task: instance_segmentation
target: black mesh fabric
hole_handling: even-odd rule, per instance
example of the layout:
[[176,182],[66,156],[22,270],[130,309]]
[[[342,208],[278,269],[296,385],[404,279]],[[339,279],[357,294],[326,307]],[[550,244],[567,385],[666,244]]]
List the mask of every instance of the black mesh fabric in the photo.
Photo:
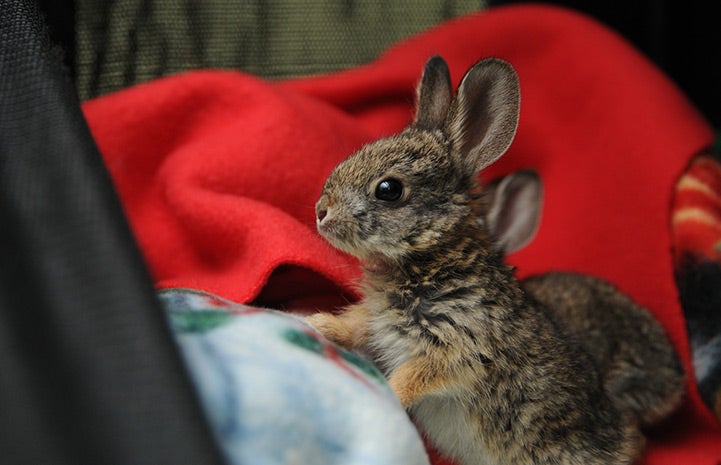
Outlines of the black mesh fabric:
[[62,53],[52,47],[37,8],[28,0],[0,0],[0,464],[51,464],[218,464],[222,463],[181,362],[115,194],[82,115],[72,83],[61,63]]

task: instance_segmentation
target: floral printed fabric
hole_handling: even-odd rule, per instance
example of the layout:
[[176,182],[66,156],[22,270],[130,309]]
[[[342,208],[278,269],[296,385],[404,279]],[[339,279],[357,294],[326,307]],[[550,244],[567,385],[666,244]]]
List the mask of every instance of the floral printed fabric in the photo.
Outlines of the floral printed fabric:
[[183,289],[167,289],[158,293],[167,310],[172,329],[219,445],[232,464],[279,464],[427,464],[428,460],[420,437],[380,373],[365,360],[330,343],[299,319],[289,314],[237,304],[207,293]]

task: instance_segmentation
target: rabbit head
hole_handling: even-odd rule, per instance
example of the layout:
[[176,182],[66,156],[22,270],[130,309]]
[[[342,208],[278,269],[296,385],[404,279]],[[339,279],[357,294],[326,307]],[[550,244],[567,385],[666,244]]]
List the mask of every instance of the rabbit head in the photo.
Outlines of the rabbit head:
[[502,156],[512,142],[518,124],[520,99],[518,79],[513,67],[499,59],[485,59],[475,64],[464,76],[454,98],[447,65],[441,57],[433,57],[426,64],[418,90],[418,109],[413,123],[399,134],[368,144],[337,166],[327,180],[316,206],[318,231],[335,246],[356,256],[362,260],[381,259],[401,260],[404,256],[430,248],[474,215],[472,201],[478,195],[477,173]]

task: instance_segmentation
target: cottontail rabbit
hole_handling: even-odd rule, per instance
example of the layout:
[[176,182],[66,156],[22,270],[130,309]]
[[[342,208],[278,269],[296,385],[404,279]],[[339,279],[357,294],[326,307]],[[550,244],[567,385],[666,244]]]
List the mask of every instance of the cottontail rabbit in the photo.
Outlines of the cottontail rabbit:
[[[484,195],[477,182],[477,173],[504,154],[514,137],[519,115],[518,76],[510,65],[494,58],[480,61],[466,73],[453,99],[447,65],[437,56],[427,62],[418,92],[418,110],[414,123],[397,135],[368,144],[339,165],[328,178],[316,207],[318,231],[334,245],[360,258],[364,265],[364,299],[338,315],[318,313],[307,320],[327,337],[347,347],[364,349],[388,376],[389,383],[420,428],[441,453],[464,464],[627,464],[639,455],[643,442],[638,424],[665,412],[679,397],[681,370],[661,328],[640,308],[603,282],[572,275],[553,275],[529,281],[533,294],[526,292],[503,260],[504,252],[524,243],[537,223],[532,182],[513,183],[513,178],[489,187]],[[609,314],[623,317],[623,322],[613,323]],[[583,301],[576,308],[573,298]]]

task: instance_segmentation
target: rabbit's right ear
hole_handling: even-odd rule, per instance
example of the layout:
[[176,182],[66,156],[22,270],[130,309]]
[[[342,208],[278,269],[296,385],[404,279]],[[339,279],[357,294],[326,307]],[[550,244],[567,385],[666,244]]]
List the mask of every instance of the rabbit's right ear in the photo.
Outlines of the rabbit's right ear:
[[430,130],[443,128],[450,107],[452,96],[452,90],[449,72],[447,65],[443,58],[439,56],[434,56],[428,60],[425,66],[420,83],[417,89],[417,112],[413,124],[417,127]]
[[484,187],[484,191],[489,199],[489,208],[486,218],[486,223],[489,231],[496,239],[496,245],[506,253],[511,253],[521,248],[530,242],[537,230],[540,222],[542,205],[542,186],[540,178],[535,171],[528,169],[513,173]]
[[509,147],[514,137],[518,123],[520,111],[520,93],[518,76],[513,67],[505,61],[495,58],[478,61],[466,74],[460,84],[445,125],[446,132],[450,138],[453,157],[457,156],[466,176],[472,176],[501,157]]

